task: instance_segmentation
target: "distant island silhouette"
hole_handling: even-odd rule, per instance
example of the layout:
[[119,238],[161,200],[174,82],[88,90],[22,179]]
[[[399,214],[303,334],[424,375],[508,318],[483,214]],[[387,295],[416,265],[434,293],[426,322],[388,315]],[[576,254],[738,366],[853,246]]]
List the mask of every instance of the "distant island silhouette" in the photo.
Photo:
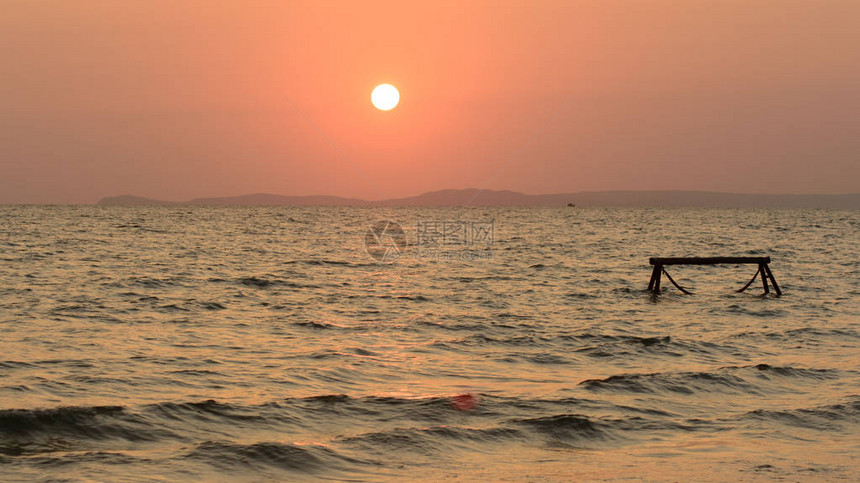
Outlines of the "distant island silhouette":
[[195,205],[304,206],[500,206],[617,207],[702,207],[725,208],[797,208],[860,209],[860,193],[844,194],[744,194],[700,191],[587,191],[572,193],[546,194],[527,194],[511,191],[470,189],[449,189],[424,193],[416,196],[375,201],[324,195],[302,196],[290,196],[262,193],[228,197],[199,198],[186,201],[166,201],[130,195],[123,195],[102,198],[97,204],[102,206],[121,205]]

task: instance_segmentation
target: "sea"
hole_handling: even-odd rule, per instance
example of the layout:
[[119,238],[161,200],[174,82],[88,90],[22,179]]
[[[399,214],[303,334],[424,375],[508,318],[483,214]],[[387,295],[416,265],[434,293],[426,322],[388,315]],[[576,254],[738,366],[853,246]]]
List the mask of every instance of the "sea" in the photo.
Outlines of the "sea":
[[[858,481],[860,461],[860,211],[766,209],[492,208],[82,206],[0,206],[0,479],[5,481],[562,481]],[[649,293],[650,257],[767,256],[783,296],[765,292],[759,278],[743,293],[736,292],[756,274],[756,265],[668,266],[666,272],[692,295],[684,295],[663,278],[662,293]]]

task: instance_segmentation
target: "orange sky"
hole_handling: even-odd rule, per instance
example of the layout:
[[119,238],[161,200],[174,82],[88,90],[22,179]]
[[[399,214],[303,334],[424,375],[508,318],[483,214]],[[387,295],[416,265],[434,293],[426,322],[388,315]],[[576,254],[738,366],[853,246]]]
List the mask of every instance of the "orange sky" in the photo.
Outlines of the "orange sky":
[[[860,2],[831,0],[652,1],[388,2],[2,0],[0,19],[0,202],[93,202],[104,196],[127,193],[173,200],[263,192],[283,194],[330,194],[368,198],[401,197],[435,189],[481,187],[539,193],[618,189],[684,189],[738,192],[805,193],[858,192],[860,172]],[[371,88],[385,81],[400,88],[401,104],[390,112],[377,111],[370,103]]]

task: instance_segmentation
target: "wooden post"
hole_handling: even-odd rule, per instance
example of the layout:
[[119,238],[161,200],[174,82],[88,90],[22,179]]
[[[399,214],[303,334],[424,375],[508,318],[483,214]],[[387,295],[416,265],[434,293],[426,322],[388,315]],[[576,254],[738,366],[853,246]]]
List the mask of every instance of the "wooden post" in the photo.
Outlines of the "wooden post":
[[771,282],[777,295],[781,297],[781,291],[770,269],[768,264],[764,264],[764,267],[767,273],[767,275]]
[[759,271],[761,275],[762,284],[763,284],[764,293],[767,294],[770,292],[767,280],[766,268],[766,264],[761,263],[763,264],[759,264]]
[[656,265],[655,265],[652,271],[652,273],[650,281],[649,280],[648,290],[653,291],[656,284],[657,284],[657,280],[661,273],[661,267]]

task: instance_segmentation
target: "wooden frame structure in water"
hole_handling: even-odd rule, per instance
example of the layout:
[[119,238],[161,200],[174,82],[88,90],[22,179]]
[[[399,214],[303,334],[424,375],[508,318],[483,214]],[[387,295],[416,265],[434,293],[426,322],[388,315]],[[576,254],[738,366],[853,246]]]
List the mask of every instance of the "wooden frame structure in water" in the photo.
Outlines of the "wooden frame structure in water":
[[705,265],[728,264],[758,264],[758,270],[747,284],[737,292],[743,292],[761,275],[764,293],[768,294],[770,290],[768,283],[769,279],[777,296],[781,296],[781,291],[769,267],[770,257],[689,257],[657,258],[653,257],[649,259],[650,264],[654,266],[648,288],[655,293],[659,293],[661,288],[661,278],[664,273],[669,281],[684,294],[692,294],[673,280],[664,267],[668,265]]

